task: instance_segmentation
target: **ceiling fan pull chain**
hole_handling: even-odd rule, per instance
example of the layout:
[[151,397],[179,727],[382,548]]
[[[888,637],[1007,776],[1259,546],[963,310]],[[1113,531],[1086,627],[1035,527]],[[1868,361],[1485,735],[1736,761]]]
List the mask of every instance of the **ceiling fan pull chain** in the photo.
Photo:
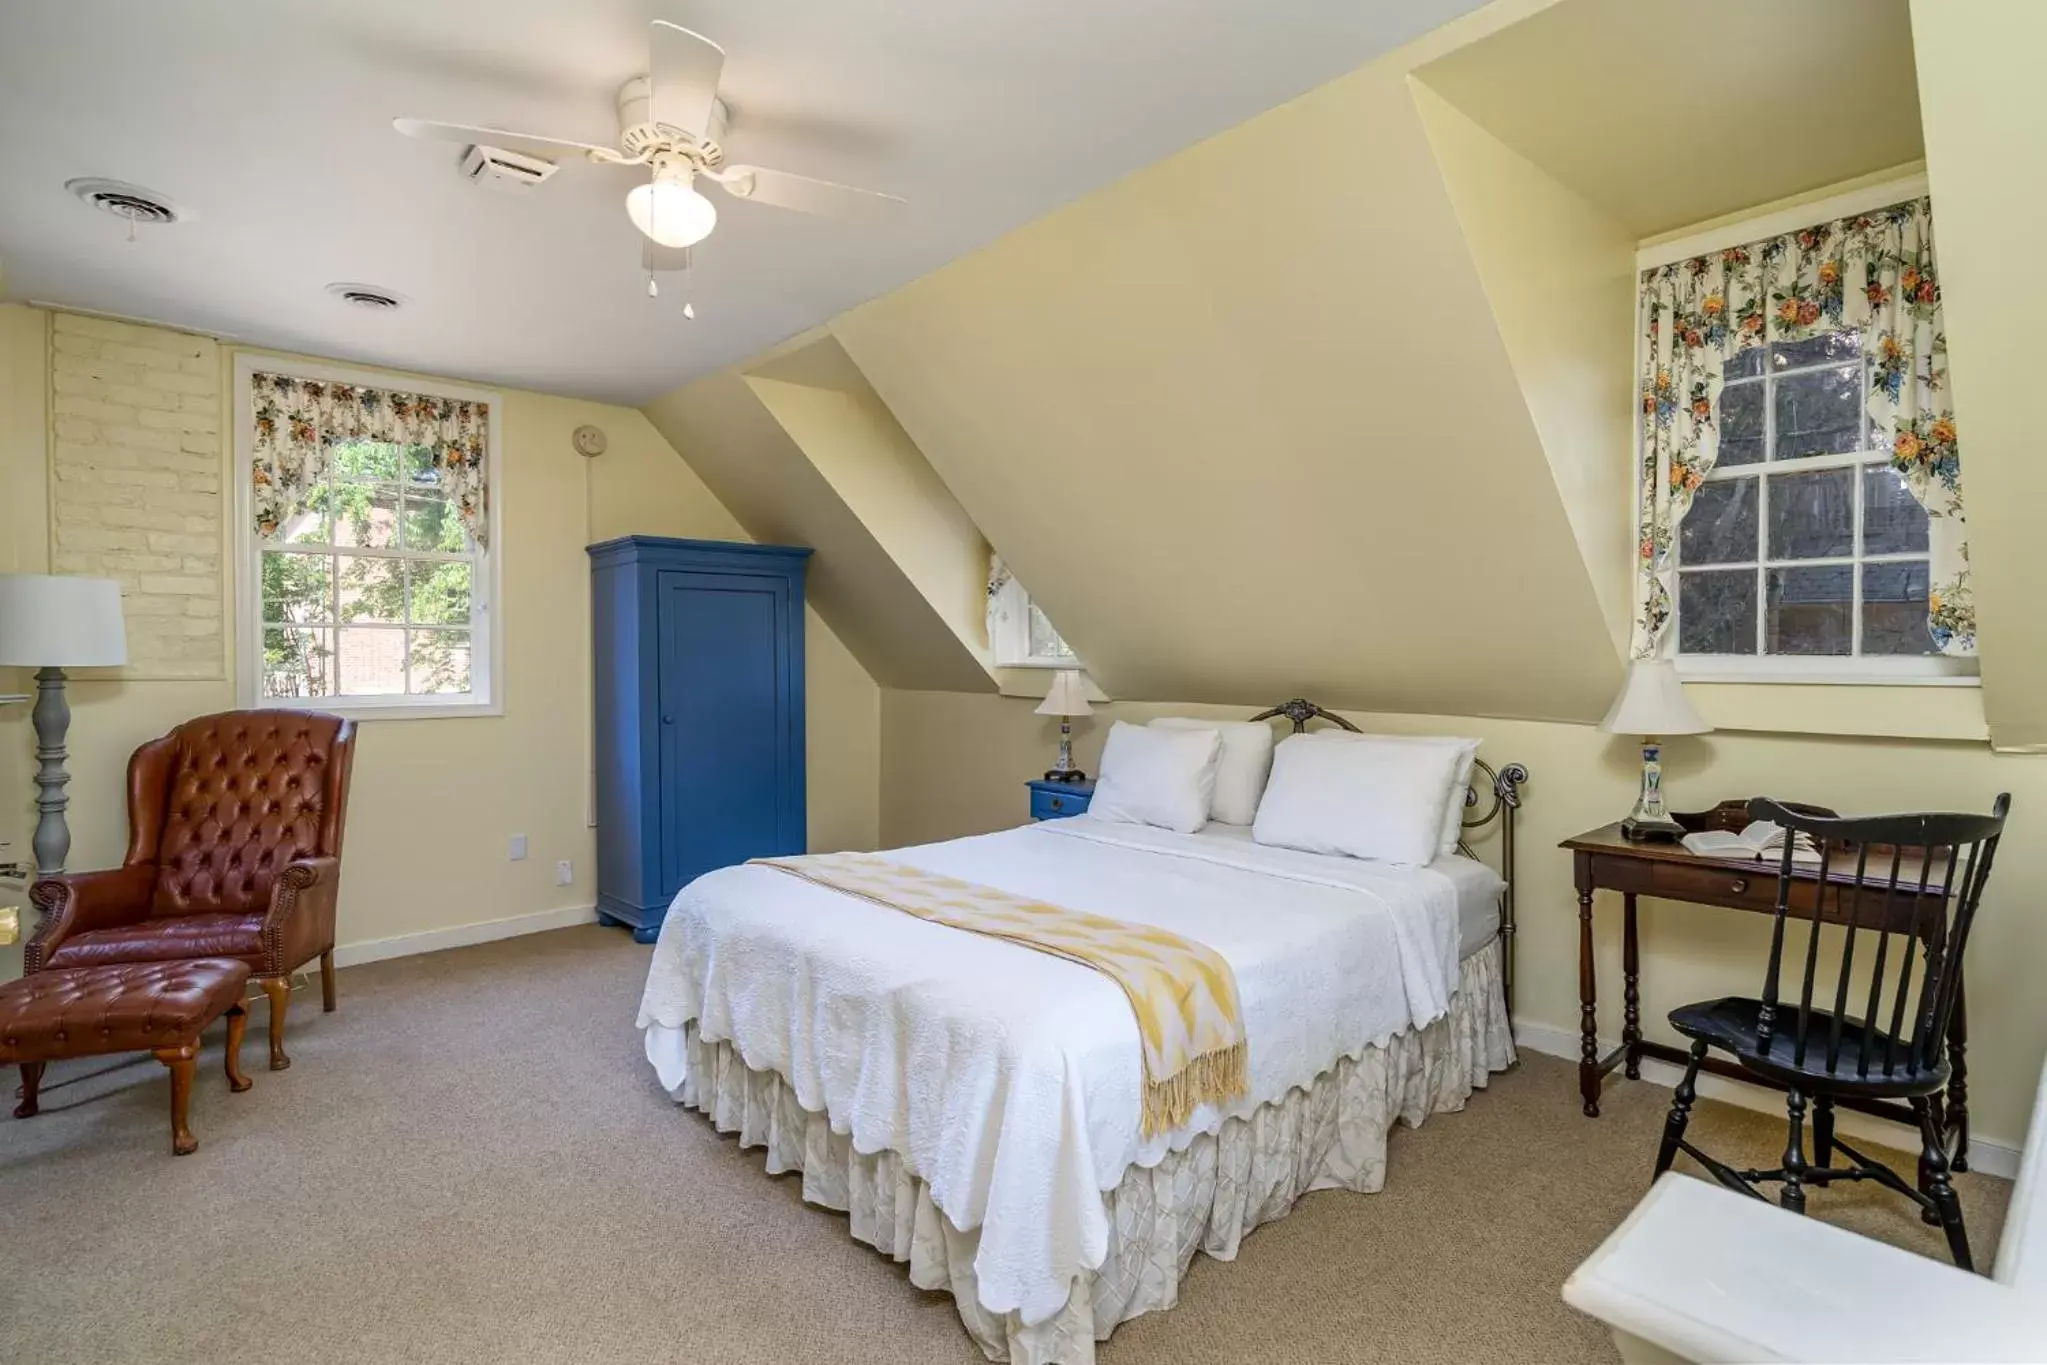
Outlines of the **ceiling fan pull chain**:
[[650,298],[657,298],[659,294],[658,283],[655,273],[651,269],[648,273],[647,293]]

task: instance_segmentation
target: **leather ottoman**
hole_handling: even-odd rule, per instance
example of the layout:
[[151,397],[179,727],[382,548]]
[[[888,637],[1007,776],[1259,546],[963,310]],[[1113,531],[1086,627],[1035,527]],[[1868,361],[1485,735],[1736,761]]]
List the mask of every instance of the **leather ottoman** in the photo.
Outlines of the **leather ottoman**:
[[202,1031],[223,1013],[228,1016],[225,1068],[232,1092],[242,1092],[252,1084],[239,1068],[239,1051],[246,1022],[242,999],[251,971],[246,963],[229,959],[197,959],[42,970],[0,986],[0,1063],[20,1064],[22,1101],[13,1113],[20,1119],[38,1113],[38,1091],[46,1062],[83,1056],[148,1051],[171,1070],[173,1154],[190,1154],[198,1145],[187,1124],[189,1098]]

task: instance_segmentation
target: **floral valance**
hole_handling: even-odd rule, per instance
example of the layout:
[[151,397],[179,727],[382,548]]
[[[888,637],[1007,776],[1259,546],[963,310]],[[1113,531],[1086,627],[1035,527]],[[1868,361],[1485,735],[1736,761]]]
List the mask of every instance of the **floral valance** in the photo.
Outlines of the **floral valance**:
[[990,649],[994,648],[1007,617],[1008,599],[1004,591],[1013,580],[1013,576],[999,555],[991,550],[986,595],[986,626]]
[[254,419],[253,518],[258,535],[271,536],[329,478],[334,443],[352,440],[389,442],[426,451],[439,488],[479,547],[488,545],[487,430],[487,403],[262,372],[251,375]]
[[1638,493],[1641,529],[1633,651],[1638,658],[1656,653],[1672,615],[1677,528],[1715,460],[1723,367],[1746,349],[1851,329],[1859,331],[1867,381],[1864,410],[1896,469],[1929,515],[1929,628],[1936,648],[1948,655],[1974,655],[1976,646],[1960,469],[1930,203],[1920,199],[1646,270],[1641,277],[1641,437]]

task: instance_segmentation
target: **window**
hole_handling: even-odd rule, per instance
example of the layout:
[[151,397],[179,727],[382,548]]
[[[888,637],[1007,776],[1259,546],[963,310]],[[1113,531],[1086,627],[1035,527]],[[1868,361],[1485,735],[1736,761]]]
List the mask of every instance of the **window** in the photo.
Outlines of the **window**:
[[390,717],[494,712],[498,648],[493,613],[496,572],[489,497],[490,467],[495,455],[494,401],[480,394],[403,392],[368,384],[349,372],[237,364],[245,560],[240,682],[248,705],[291,705]]
[[998,667],[1078,668],[1082,665],[1043,612],[997,557],[992,562],[988,592],[988,628],[991,652]]
[[1976,640],[1957,434],[1952,402],[1930,203],[1921,186],[1894,183],[1810,208],[1835,214],[1822,222],[1784,215],[1643,252],[1639,319],[1638,564],[1634,654],[1675,656],[1684,675],[1760,681],[1968,681],[1975,675]]
[[1868,378],[1859,332],[1839,331],[1743,351],[1723,365],[1717,462],[1693,494],[1692,506],[1677,528],[1677,652],[1685,655],[1895,658],[1936,654],[1928,621],[1928,515],[1891,462],[1891,450],[1862,411]]

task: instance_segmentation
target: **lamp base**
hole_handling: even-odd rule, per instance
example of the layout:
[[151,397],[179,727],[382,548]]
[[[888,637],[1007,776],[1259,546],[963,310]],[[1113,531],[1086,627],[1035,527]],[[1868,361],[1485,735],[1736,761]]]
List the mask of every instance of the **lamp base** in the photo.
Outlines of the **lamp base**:
[[1079,783],[1087,780],[1087,773],[1077,769],[1054,769],[1046,771],[1043,780],[1064,783]]
[[1621,824],[1623,837],[1632,840],[1679,840],[1686,834],[1685,829],[1669,816],[1663,803],[1661,788],[1660,745],[1651,737],[1642,746],[1642,769],[1640,795],[1634,808]]

